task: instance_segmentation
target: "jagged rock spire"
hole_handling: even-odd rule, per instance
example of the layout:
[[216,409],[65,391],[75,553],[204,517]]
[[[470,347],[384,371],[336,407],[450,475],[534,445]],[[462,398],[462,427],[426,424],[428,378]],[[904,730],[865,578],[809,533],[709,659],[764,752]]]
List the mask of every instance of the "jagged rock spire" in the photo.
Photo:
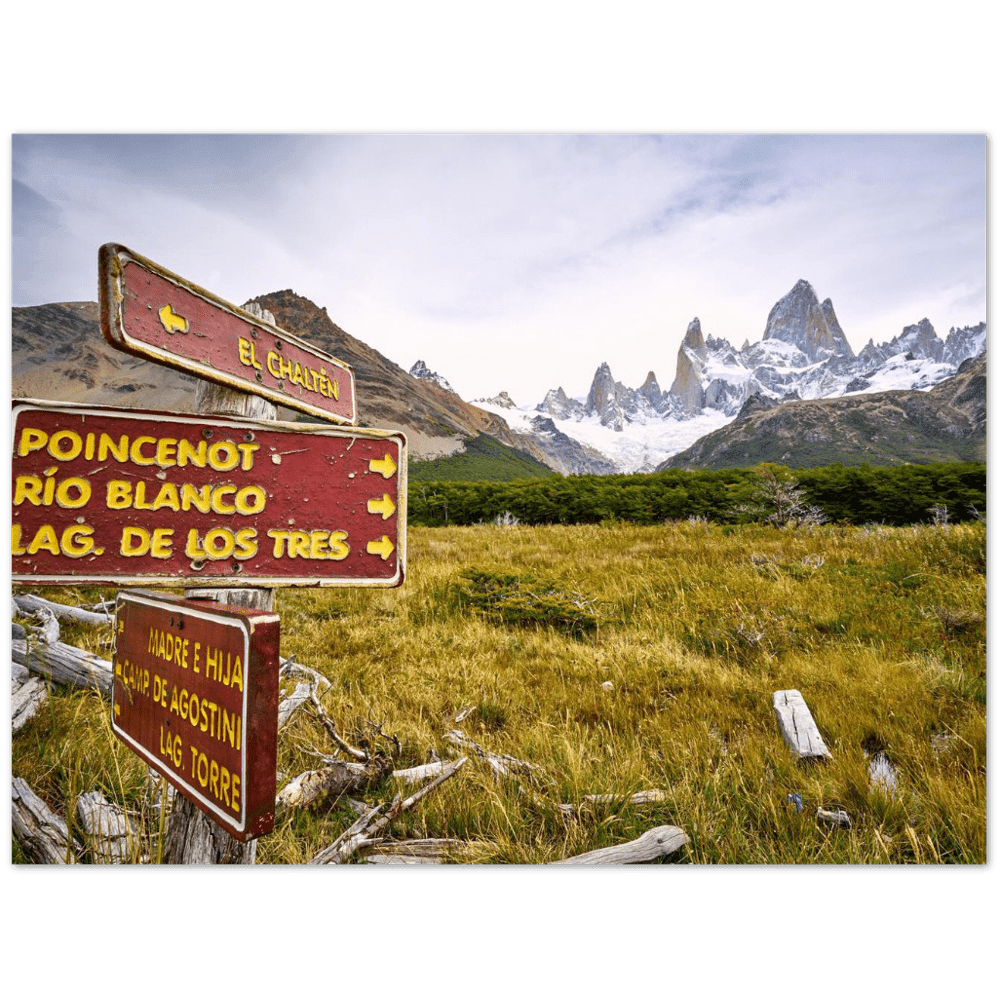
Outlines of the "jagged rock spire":
[[776,339],[797,347],[813,362],[836,356],[854,358],[854,353],[838,323],[830,298],[820,304],[813,287],[807,280],[800,279],[788,294],[776,303],[769,313],[762,340]]

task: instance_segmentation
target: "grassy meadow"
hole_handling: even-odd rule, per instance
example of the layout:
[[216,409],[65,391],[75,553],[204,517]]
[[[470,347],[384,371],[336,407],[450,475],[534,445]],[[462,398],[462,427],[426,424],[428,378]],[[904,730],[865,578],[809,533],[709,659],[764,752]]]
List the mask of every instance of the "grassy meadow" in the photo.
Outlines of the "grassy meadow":
[[[676,824],[691,840],[673,861],[701,864],[986,863],[986,528],[984,522],[899,527],[826,525],[793,531],[752,524],[722,526],[694,519],[654,525],[410,527],[407,582],[399,590],[284,590],[277,594],[282,653],[330,678],[322,707],[349,743],[373,740],[402,768],[459,755],[444,734],[458,728],[486,749],[535,764],[533,775],[497,779],[487,763],[475,756],[451,779],[393,822],[387,834],[394,838],[455,838],[466,843],[451,859],[463,863],[536,864],[631,840],[654,825]],[[138,817],[145,836],[136,851],[156,860],[164,817],[145,767],[110,731],[107,700],[93,692],[52,690],[48,704],[12,740],[13,775],[24,778],[59,814],[72,819],[76,796],[96,788]],[[311,809],[287,812],[258,844],[257,863],[301,864],[332,842],[356,817],[345,802],[329,798]],[[772,708],[773,691],[800,689],[833,756],[829,762],[804,764],[795,761],[781,739]],[[302,709],[278,735],[278,787],[336,751],[314,712]],[[85,626],[63,624],[63,640],[109,656],[109,635]],[[96,590],[34,590],[64,604],[97,600]],[[850,829],[818,823],[816,808],[847,811]],[[391,778],[364,796],[368,802],[388,802],[397,790]],[[568,812],[558,806],[607,792],[614,800]],[[628,796],[651,788],[667,793],[656,804],[630,805]],[[889,760],[891,780],[872,778],[872,760]],[[377,726],[399,744],[373,736]]]

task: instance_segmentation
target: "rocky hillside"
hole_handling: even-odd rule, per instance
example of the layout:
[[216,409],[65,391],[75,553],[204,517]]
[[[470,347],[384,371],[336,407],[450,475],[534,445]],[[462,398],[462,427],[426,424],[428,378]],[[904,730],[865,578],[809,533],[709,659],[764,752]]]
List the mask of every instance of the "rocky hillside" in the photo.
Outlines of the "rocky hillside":
[[662,463],[658,468],[719,469],[750,466],[763,461],[777,462],[793,468],[808,468],[834,463],[884,465],[986,459],[986,352],[964,362],[956,373],[929,390],[900,390],[858,394],[825,399],[778,402],[758,395],[747,401],[733,422],[701,439],[691,447]]
[[[196,379],[168,368],[132,357],[106,344],[100,331],[97,302],[77,302],[12,309],[12,396],[181,412],[190,412],[194,406]],[[430,458],[461,452],[465,442],[485,433],[513,447],[525,447],[501,417],[462,401],[455,393],[414,377],[331,321],[325,310],[289,290],[260,296],[253,301],[273,314],[277,324],[354,367],[357,388],[359,424],[401,430],[407,435],[411,458]],[[297,420],[298,412],[279,407],[279,419]],[[531,452],[544,461],[540,448]]]

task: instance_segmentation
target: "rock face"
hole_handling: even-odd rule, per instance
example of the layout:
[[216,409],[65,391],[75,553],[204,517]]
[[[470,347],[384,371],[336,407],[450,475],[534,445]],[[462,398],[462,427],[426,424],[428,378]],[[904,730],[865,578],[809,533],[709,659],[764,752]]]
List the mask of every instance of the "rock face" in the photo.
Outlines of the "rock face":
[[584,414],[584,407],[576,400],[568,398],[562,386],[556,389],[548,391],[542,403],[535,407],[538,411],[549,414],[557,419],[581,419]]
[[777,340],[796,346],[812,363],[832,357],[853,357],[854,353],[842,331],[829,298],[820,304],[810,283],[801,278],[789,293],[773,306],[768,316],[762,341]]
[[696,316],[689,325],[678,352],[676,375],[670,391],[684,413],[691,414],[700,412],[706,402],[702,378],[707,358],[706,347],[699,320]]

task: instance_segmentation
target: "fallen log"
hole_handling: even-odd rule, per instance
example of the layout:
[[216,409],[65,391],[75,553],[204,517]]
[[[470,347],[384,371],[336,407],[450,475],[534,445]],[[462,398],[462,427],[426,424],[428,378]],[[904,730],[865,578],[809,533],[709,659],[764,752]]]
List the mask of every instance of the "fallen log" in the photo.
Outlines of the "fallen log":
[[368,765],[355,762],[334,761],[322,769],[304,772],[287,783],[276,796],[276,811],[280,812],[292,808],[304,808],[326,795],[342,795],[353,792],[361,792],[384,779],[390,773],[391,763],[387,759],[377,758]]
[[48,694],[46,685],[40,678],[31,676],[27,668],[20,664],[12,663],[12,733],[16,732],[30,720],[46,702]]
[[30,594],[14,594],[13,599],[21,612],[25,614],[33,614],[39,611],[46,611],[60,619],[74,621],[92,625],[111,625],[114,620],[113,615],[97,613],[79,608],[56,603]]
[[599,849],[583,854],[555,861],[549,864],[580,865],[610,865],[650,863],[675,852],[690,842],[689,838],[680,828],[673,826],[660,826],[647,831],[638,838],[625,844]]
[[33,672],[55,683],[85,688],[92,687],[106,695],[110,694],[112,679],[112,667],[110,662],[79,648],[60,642],[40,645],[27,641],[13,639],[12,644],[12,658],[14,662],[26,667]]
[[90,791],[77,797],[77,815],[85,835],[85,843],[95,863],[116,864],[126,863],[131,860],[132,829],[126,813],[118,806],[106,800],[100,792]]
[[826,746],[801,693],[797,690],[776,691],[773,696],[773,706],[779,728],[786,744],[800,760],[806,760],[833,757]]
[[66,823],[51,811],[22,778],[14,778],[12,782],[12,830],[22,849],[35,863],[48,864],[60,864],[77,863],[80,846],[76,840],[70,837]]

